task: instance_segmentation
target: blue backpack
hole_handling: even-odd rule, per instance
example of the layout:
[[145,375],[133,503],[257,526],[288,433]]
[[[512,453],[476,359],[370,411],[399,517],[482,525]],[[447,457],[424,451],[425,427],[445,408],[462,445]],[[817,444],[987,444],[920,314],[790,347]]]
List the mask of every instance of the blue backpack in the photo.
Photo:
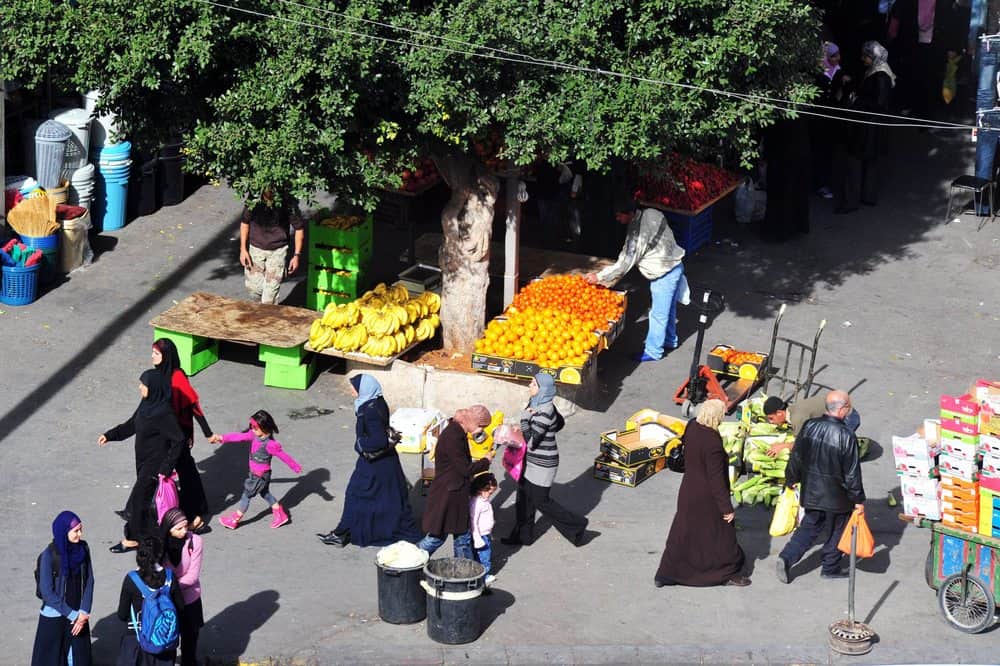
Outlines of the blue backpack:
[[172,580],[172,573],[169,569],[164,572],[166,576],[164,585],[156,590],[150,589],[140,577],[137,571],[130,572],[129,576],[143,597],[142,609],[138,618],[133,607],[131,610],[131,619],[141,651],[150,654],[159,654],[177,647],[179,640],[179,620],[177,610],[170,596],[170,588]]

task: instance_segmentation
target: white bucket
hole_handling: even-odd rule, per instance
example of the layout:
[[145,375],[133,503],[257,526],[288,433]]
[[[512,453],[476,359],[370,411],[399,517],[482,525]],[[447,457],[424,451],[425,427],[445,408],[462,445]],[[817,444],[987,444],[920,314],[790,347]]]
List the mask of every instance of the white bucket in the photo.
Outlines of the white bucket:
[[91,117],[89,112],[80,108],[62,108],[51,111],[48,118],[58,121],[70,129],[73,135],[67,142],[64,160],[64,169],[73,169],[81,167],[87,163],[90,141],[90,135]]
[[[69,198],[69,203],[89,208],[90,202],[92,201],[95,184],[95,169],[94,165],[89,163],[81,167],[74,170],[69,174],[70,185]],[[67,175],[64,169],[64,177]]]

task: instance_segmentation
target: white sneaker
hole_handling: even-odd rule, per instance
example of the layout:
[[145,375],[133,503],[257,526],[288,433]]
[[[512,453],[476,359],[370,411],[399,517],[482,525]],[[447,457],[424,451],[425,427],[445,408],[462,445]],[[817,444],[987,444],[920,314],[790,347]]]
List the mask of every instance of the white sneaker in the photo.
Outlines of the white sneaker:
[[496,576],[495,576],[491,574],[487,574],[484,579],[484,584],[486,587],[490,587],[496,579]]

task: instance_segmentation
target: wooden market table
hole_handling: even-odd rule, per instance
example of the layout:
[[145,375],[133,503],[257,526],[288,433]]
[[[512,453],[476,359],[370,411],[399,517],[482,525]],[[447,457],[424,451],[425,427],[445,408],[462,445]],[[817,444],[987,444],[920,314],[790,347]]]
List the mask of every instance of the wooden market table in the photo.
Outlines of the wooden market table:
[[233,299],[204,292],[196,292],[155,317],[149,322],[154,328],[154,338],[170,338],[177,348],[182,369],[189,375],[193,375],[217,361],[219,357],[218,346],[219,340],[259,346],[259,359],[265,363],[264,385],[286,388],[306,389],[315,373],[315,363],[311,356],[307,361],[304,346],[308,339],[310,327],[317,316],[317,312],[303,308]]

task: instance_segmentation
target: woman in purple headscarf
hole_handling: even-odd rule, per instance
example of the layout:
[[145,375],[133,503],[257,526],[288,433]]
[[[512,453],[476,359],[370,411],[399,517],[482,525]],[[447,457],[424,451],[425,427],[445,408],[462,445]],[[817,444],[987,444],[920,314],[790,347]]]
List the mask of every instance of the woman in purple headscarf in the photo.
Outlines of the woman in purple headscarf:
[[37,561],[37,584],[36,595],[43,599],[32,654],[31,666],[64,666],[71,650],[73,666],[88,666],[92,663],[89,626],[88,622],[92,606],[94,583],[90,553],[86,542],[82,540],[82,523],[79,517],[71,511],[62,511],[52,523],[53,540],[40,554]]
[[[842,128],[840,123],[827,118],[811,117],[809,121],[812,155],[812,165],[813,185],[818,195],[829,200],[834,196],[831,186],[832,170],[834,148],[834,137]],[[839,47],[831,42],[824,42],[821,70],[815,78],[816,85],[821,91],[816,103],[827,107],[840,107],[845,95],[845,85],[851,80],[841,68],[841,55]],[[830,109],[816,109],[824,115],[833,115]]]

